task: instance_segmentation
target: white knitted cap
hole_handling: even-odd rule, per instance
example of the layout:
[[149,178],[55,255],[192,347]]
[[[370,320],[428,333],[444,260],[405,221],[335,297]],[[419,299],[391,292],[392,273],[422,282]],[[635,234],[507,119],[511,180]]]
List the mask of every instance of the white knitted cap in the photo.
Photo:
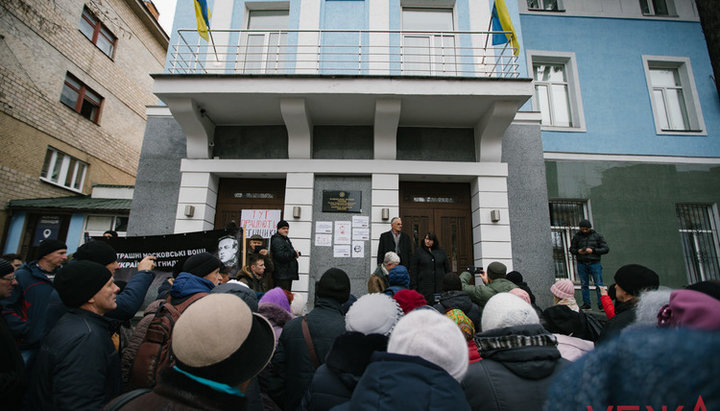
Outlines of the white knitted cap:
[[490,298],[483,310],[482,319],[481,323],[483,332],[498,328],[508,327],[512,326],[534,324],[539,324],[539,318],[532,306],[525,302],[522,298],[506,292],[496,294]]
[[467,343],[458,326],[449,318],[432,309],[416,309],[404,316],[396,325],[389,339],[387,351],[393,353],[418,356],[442,368],[450,374],[458,383],[466,374],[469,360]]
[[346,330],[360,332],[364,334],[374,334],[390,335],[396,324],[403,315],[403,312],[399,305],[390,296],[383,294],[376,293],[363,295],[356,301],[351,306],[345,317]]

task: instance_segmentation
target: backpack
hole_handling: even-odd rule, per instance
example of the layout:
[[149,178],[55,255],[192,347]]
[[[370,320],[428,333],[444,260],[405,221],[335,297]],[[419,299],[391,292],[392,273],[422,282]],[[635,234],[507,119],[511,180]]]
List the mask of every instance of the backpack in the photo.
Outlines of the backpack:
[[171,341],[172,331],[176,321],[188,306],[209,293],[196,293],[181,303],[176,305],[170,304],[170,296],[162,303],[148,327],[145,336],[136,353],[130,374],[130,382],[133,386],[143,388],[151,388],[156,385],[158,373],[174,364],[174,358],[171,352]]

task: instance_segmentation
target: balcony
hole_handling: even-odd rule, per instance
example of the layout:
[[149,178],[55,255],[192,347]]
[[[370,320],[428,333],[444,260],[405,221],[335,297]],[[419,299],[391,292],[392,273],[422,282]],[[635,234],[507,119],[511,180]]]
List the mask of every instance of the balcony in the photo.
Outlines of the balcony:
[[195,30],[179,29],[175,44],[171,45],[167,71],[172,74],[312,75],[409,76],[431,76],[485,78],[519,78],[519,63],[509,43],[493,46],[491,39],[494,34],[505,34],[510,32],[473,32],[463,31],[441,32],[351,30],[285,30],[281,31],[239,30],[210,30],[208,43]]

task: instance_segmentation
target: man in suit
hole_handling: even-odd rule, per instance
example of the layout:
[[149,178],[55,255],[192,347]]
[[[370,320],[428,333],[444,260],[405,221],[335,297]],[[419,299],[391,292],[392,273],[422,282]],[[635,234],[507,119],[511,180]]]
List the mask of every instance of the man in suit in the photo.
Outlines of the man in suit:
[[394,251],[400,258],[400,264],[408,267],[410,263],[412,249],[410,237],[405,233],[402,232],[402,220],[398,217],[393,217],[391,221],[391,230],[387,232],[382,233],[379,240],[377,259],[377,264],[382,264],[386,253],[389,251]]

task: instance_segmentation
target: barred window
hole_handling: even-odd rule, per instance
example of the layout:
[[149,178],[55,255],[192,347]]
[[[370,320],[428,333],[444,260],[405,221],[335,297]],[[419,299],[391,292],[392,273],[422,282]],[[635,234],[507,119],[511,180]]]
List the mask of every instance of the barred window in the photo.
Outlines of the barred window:
[[719,246],[716,214],[710,204],[676,204],[676,213],[679,224],[679,230],[682,242],[689,284],[707,280],[720,280],[720,271]]
[[580,200],[551,200],[549,204],[553,250],[553,257],[556,279],[569,279],[576,281],[576,272],[574,256],[569,251],[572,238],[575,233],[579,231],[578,226],[580,220],[587,218],[587,202]]

